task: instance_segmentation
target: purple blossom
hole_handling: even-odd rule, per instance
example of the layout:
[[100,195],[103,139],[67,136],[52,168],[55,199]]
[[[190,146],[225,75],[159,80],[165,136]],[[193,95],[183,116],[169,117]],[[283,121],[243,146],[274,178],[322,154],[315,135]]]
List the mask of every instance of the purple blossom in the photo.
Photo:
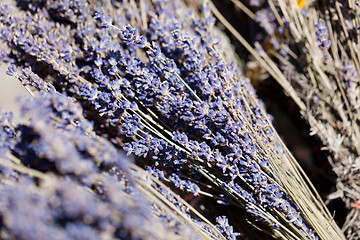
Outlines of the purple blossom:
[[269,35],[273,35],[274,34],[276,30],[276,26],[274,22],[275,20],[275,16],[270,12],[265,9],[264,9],[256,12],[256,20],[260,25],[260,26],[264,28],[264,29]]
[[229,225],[228,220],[226,217],[227,216],[220,216],[216,218],[217,225],[216,226],[221,233],[224,233],[227,238],[228,239],[232,240],[236,240],[236,237],[240,235],[240,233],[234,232],[233,231],[233,227]]
[[127,25],[121,30],[122,34],[122,40],[129,46],[136,46],[140,48],[144,48],[147,43],[147,42],[144,36],[139,35],[138,29],[137,28],[133,28],[129,25]]
[[194,193],[193,194],[194,196],[198,196],[199,194],[200,189],[198,185],[194,183],[189,180],[182,180],[177,174],[173,173],[170,177],[170,181],[172,181],[175,186],[180,189],[184,189],[188,192]]
[[15,76],[17,69],[16,65],[13,64],[9,66],[6,72],[7,75],[11,76]]
[[250,5],[257,7],[259,7],[263,5],[264,4],[264,0],[250,0]]
[[100,22],[101,23],[101,27],[104,28],[109,28],[111,26],[112,22],[112,20],[110,14],[106,15],[105,14],[104,12],[98,13],[100,12],[95,12],[94,19]]
[[319,47],[321,49],[324,51],[325,51],[330,48],[331,44],[331,41],[327,38],[329,38],[328,34],[328,30],[326,26],[326,22],[324,20],[320,19],[319,19],[317,23],[315,24],[316,28],[316,32],[315,30],[317,41],[319,41],[320,42]]

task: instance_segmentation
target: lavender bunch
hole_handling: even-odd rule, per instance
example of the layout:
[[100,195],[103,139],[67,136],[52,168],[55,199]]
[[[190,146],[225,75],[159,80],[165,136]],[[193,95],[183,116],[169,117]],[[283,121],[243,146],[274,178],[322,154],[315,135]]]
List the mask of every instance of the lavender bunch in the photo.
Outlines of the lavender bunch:
[[[302,107],[303,113],[308,119],[311,126],[312,134],[318,135],[324,143],[325,147],[331,154],[330,162],[337,176],[336,191],[328,196],[328,201],[338,198],[343,200],[348,210],[346,221],[342,228],[348,239],[359,239],[359,220],[356,216],[358,211],[357,203],[360,195],[357,188],[359,175],[358,169],[359,141],[359,132],[358,91],[357,77],[359,69],[358,62],[358,30],[356,29],[358,20],[358,7],[350,2],[340,2],[336,1],[327,6],[326,12],[319,6],[313,6],[306,15],[294,10],[289,15],[287,21],[292,21],[294,17],[304,20],[301,25],[293,28],[290,32],[297,32],[299,36],[306,36],[305,52],[308,60],[307,64],[302,63],[300,69],[296,62],[290,68],[296,70],[292,75],[292,82],[298,84],[293,89],[306,105]],[[301,97],[304,93],[309,97]],[[285,7],[283,11],[289,11]]]
[[[215,22],[208,3],[201,4],[200,16],[181,1],[106,2],[90,3],[86,1],[65,1],[61,3],[50,1],[19,1],[19,5],[28,11],[25,15],[15,16],[6,5],[1,5],[0,16],[1,37],[10,47],[14,65],[9,68],[9,73],[21,81],[31,93],[36,89],[52,93],[56,92],[70,96],[84,107],[84,113],[64,111],[64,103],[51,105],[56,114],[49,119],[64,119],[66,126],[60,123],[59,128],[66,130],[81,115],[94,122],[95,133],[115,145],[136,156],[139,165],[145,167],[152,176],[150,185],[139,184],[148,192],[156,194],[171,206],[178,202],[162,184],[190,193],[195,197],[207,196],[218,200],[218,204],[236,205],[239,213],[252,215],[247,219],[255,226],[271,232],[272,237],[286,239],[331,239],[335,236],[343,238],[319,197],[314,196],[302,171],[274,130],[248,79],[244,78],[232,60],[232,54],[225,54],[222,41],[213,31]],[[59,175],[74,175],[78,182],[85,182],[100,169],[108,172],[114,166],[123,169],[118,160],[105,149],[90,147],[80,134],[68,133],[52,140],[53,131],[43,129],[49,123],[41,121],[42,114],[33,116],[33,128],[40,137],[39,148],[34,148],[32,141],[21,142],[22,149],[14,148],[13,153],[28,165],[42,172],[52,169]],[[207,225],[200,225],[201,233],[207,233],[209,237],[224,235],[228,239],[234,239],[238,236],[223,215],[216,219],[218,230],[212,230],[210,222],[201,218]],[[201,187],[206,182],[210,182],[213,193],[204,192]],[[108,157],[104,159],[91,155],[101,153]],[[90,156],[94,157],[95,163],[84,160]],[[71,152],[70,158],[65,152],[69,148]],[[70,139],[77,147],[68,145]],[[84,130],[89,126],[78,126]]]
[[298,106],[302,114],[308,121],[311,127],[311,134],[319,136],[329,154],[329,161],[338,177],[336,184],[336,191],[329,195],[327,202],[338,198],[342,199],[348,209],[346,221],[342,229],[348,239],[358,239],[360,235],[358,214],[359,208],[359,166],[359,91],[359,7],[357,1],[343,1],[311,2],[301,10],[293,0],[289,5],[286,1],[273,2],[268,0],[263,6],[262,10],[253,14],[259,17],[264,16],[263,12],[270,16],[266,19],[262,18],[273,29],[277,29],[271,33],[260,21],[267,34],[262,38],[261,47],[259,43],[254,44],[257,51],[251,49],[253,54],[258,61],[284,89]]
[[[180,199],[169,189],[159,183],[143,170],[133,165],[132,160],[106,139],[96,136],[92,128],[92,124],[83,118],[81,105],[56,92],[46,93],[42,92],[38,97],[24,99],[22,113],[31,120],[27,125],[12,126],[10,114],[1,112],[1,130],[3,141],[1,148],[0,163],[1,167],[0,177],[1,181],[0,190],[0,210],[2,219],[1,234],[2,239],[122,239],[184,239],[225,239],[220,232],[221,228],[217,228],[209,222],[197,218],[193,208]],[[161,199],[172,196],[172,200],[164,204]],[[31,212],[26,206],[31,205]]]

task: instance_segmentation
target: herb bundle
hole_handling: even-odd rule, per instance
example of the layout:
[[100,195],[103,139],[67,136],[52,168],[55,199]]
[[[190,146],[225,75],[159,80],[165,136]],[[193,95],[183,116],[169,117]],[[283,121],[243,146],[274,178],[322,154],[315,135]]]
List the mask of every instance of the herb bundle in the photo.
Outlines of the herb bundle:
[[[218,238],[235,239],[239,235],[229,223],[228,218],[232,214],[213,216],[216,211],[206,215],[200,206],[188,204],[184,199],[201,199],[205,197],[216,208],[234,207],[236,213],[245,217],[249,225],[266,233],[271,238],[292,239],[344,239],[343,235],[301,169],[275,131],[249,80],[243,76],[232,53],[228,53],[229,45],[216,27],[210,2],[186,4],[182,1],[134,1],[17,1],[22,14],[14,14],[8,5],[0,4],[0,17],[1,39],[9,45],[2,59],[12,62],[7,73],[18,79],[33,96],[33,100],[26,100],[23,105],[23,113],[32,120],[28,125],[13,126],[8,122],[9,114],[3,114],[2,129],[2,164],[5,168],[2,172],[4,197],[0,201],[8,207],[1,210],[4,223],[2,229],[7,238],[26,238],[26,229],[17,229],[13,219],[26,214],[17,210],[22,202],[16,198],[33,199],[40,213],[30,217],[38,220],[38,231],[34,232],[33,239],[54,235],[64,238],[80,239],[82,231],[94,238],[114,239],[163,238],[168,233],[168,238]],[[136,165],[123,155],[120,149],[135,157]],[[234,221],[229,221],[236,229],[246,230]],[[46,221],[52,223],[51,229],[45,226]],[[31,188],[25,192],[26,180]],[[329,46],[324,39],[323,50]]]

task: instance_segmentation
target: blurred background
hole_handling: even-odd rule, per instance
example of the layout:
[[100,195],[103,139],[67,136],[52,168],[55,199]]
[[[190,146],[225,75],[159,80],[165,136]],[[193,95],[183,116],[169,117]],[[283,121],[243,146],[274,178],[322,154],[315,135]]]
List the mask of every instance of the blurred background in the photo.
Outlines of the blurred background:
[[[4,63],[0,61],[0,108],[4,111],[12,111],[14,115],[14,121],[21,122],[20,113],[19,109],[16,103],[16,98],[23,94],[28,94],[24,87],[20,83],[16,78],[8,76],[6,73],[7,69],[10,64],[8,63]],[[10,0],[1,0],[2,3],[14,5],[14,1]],[[0,43],[0,48],[5,50],[6,46],[2,43]]]
[[4,111],[12,111],[14,115],[14,121],[19,122],[21,122],[20,113],[19,109],[16,103],[16,98],[20,95],[24,94],[28,94],[26,90],[25,89],[16,78],[8,76],[6,73],[7,67],[11,64],[7,64],[1,63],[0,66],[0,108]]

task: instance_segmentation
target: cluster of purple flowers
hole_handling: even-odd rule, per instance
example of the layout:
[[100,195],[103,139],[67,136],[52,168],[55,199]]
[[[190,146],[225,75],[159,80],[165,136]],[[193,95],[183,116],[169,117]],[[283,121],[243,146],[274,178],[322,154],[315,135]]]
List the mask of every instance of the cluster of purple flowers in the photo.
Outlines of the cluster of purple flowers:
[[[359,96],[360,92],[359,83],[359,77],[356,69],[354,65],[350,63],[345,63],[342,69],[342,78],[346,85],[346,93],[349,100],[349,102],[353,111],[358,111],[360,107],[360,101]],[[354,115],[357,116],[357,115],[358,114]]]
[[331,42],[329,39],[328,29],[327,28],[325,20],[319,19],[317,23],[315,24],[316,28],[316,32],[315,30],[317,40],[320,42],[319,47],[321,49],[324,51],[325,51],[330,48],[331,44]]
[[[1,112],[1,137],[3,141],[1,145],[0,194],[0,210],[2,218],[1,233],[2,238],[11,239],[48,239],[56,236],[56,239],[136,239],[140,238],[153,239],[181,238],[196,239],[197,235],[193,233],[194,230],[186,226],[173,216],[166,218],[158,212],[164,211],[161,206],[153,204],[153,199],[144,194],[138,186],[130,168],[131,160],[108,140],[95,134],[92,124],[83,117],[81,105],[56,92],[47,93],[43,92],[38,97],[34,98],[25,97],[21,108],[24,116],[29,118],[30,122],[24,125],[12,126],[11,121],[11,114]],[[200,223],[199,227],[214,238],[219,235],[211,227],[191,216],[191,211],[173,196],[171,203],[186,214],[186,218]],[[170,190],[159,187],[156,190],[163,195],[171,196]],[[14,161],[21,162],[22,169],[15,168]],[[150,180],[149,186],[156,184]],[[175,232],[182,232],[180,236]],[[31,206],[30,212],[27,206]]]
[[[265,145],[269,141],[264,132],[271,136],[265,119],[256,103],[248,103],[247,95],[254,97],[253,92],[246,79],[242,78],[232,66],[226,64],[217,48],[216,40],[206,29],[207,19],[181,23],[177,20],[169,18],[163,13],[155,19],[149,19],[155,23],[149,25],[150,32],[140,36],[138,30],[128,26],[121,28],[100,22],[119,31],[120,44],[111,48],[107,53],[102,52],[104,58],[96,61],[102,63],[93,75],[99,87],[84,85],[81,95],[91,101],[100,112],[106,114],[112,122],[121,124],[122,134],[139,139],[125,144],[125,150],[140,157],[149,157],[153,159],[156,166],[160,166],[170,172],[183,175],[191,169],[206,178],[210,178],[208,172],[217,172],[221,175],[215,175],[224,191],[233,192],[233,197],[244,203],[250,210],[254,204],[264,209],[275,209],[283,213],[290,223],[294,224],[305,235],[315,237],[310,229],[304,224],[296,206],[288,198],[281,185],[275,179],[270,169],[268,159],[262,153],[256,136],[262,136]],[[260,219],[272,223],[274,228],[281,227],[259,211],[250,211]],[[140,49],[148,56],[144,61],[137,53]],[[150,33],[151,44],[143,36]],[[194,31],[193,35],[189,37],[188,31]],[[191,25],[192,29],[187,29],[185,24]],[[245,199],[243,192],[249,192]],[[156,35],[158,28],[163,30]],[[252,131],[256,128],[260,133]],[[157,19],[167,19],[162,22]]]
[[[23,104],[23,112],[32,119],[30,125],[11,130],[7,134],[8,150],[25,165],[43,173],[51,172],[59,176],[70,176],[71,181],[91,187],[94,177],[104,172],[109,173],[115,168],[125,172],[129,171],[128,163],[116,147],[122,147],[129,155],[134,154],[154,177],[181,191],[191,192],[195,197],[203,194],[198,183],[208,181],[217,191],[216,198],[230,198],[245,211],[252,215],[252,220],[269,226],[274,231],[290,239],[318,239],[317,235],[301,214],[291,195],[280,182],[271,163],[283,157],[279,140],[273,130],[249,80],[243,77],[234,62],[224,56],[221,39],[212,32],[215,21],[207,4],[201,4],[202,12],[200,17],[180,1],[153,0],[151,5],[142,1],[135,3],[106,2],[92,5],[85,1],[20,1],[19,6],[28,11],[25,15],[15,16],[6,5],[0,3],[0,37],[10,46],[14,65],[9,68],[9,74],[15,76],[26,86],[49,92],[33,100],[31,104]],[[108,219],[117,218],[106,204],[102,205],[104,215],[98,216],[94,206],[105,202],[116,208],[121,205],[120,213],[130,213],[122,199],[127,189],[117,189],[117,184],[103,179],[103,185],[95,186],[102,201],[86,193],[79,203],[74,203],[75,189],[63,189],[65,180],[56,184],[55,189],[59,188],[58,204],[64,204],[62,216],[64,220],[50,216],[54,223],[61,222],[68,234],[78,234],[75,228],[88,229],[88,234],[105,234],[122,239],[142,238],[148,234],[157,240],[158,227],[148,223],[150,218],[147,214],[141,224],[142,209],[134,210],[137,223],[124,217],[115,224]],[[201,229],[210,235],[235,239],[237,235],[224,216],[216,219],[219,234],[202,224]],[[184,213],[190,215],[169,190],[153,182],[152,187]],[[172,217],[166,214],[158,214],[168,223],[172,223]],[[51,206],[50,198],[44,198],[40,205]],[[17,231],[9,219],[8,232]],[[16,65],[23,67],[22,73],[17,73]],[[67,211],[71,214],[82,210],[75,216],[66,216]],[[186,236],[185,232],[177,230],[173,232]],[[271,26],[265,26],[271,32],[275,31]],[[17,187],[23,192],[20,180]],[[74,102],[69,101],[64,95],[69,96]],[[145,231],[137,229],[139,224]],[[81,205],[88,201],[93,204]],[[136,207],[142,204],[135,201]]]
[[[116,187],[117,181],[109,177],[102,177],[102,187],[106,189],[103,194],[107,199],[103,200],[90,192],[80,184],[69,179],[61,179],[53,177],[46,178],[39,186],[33,180],[26,177],[20,177],[11,184],[0,184],[0,194],[2,221],[1,229],[3,239],[81,239],[132,239],[136,238],[157,239],[164,239],[172,234],[171,228],[166,229],[166,223],[155,217],[143,206],[147,203],[142,196],[128,194],[124,188]],[[154,227],[158,231],[153,231]]]

